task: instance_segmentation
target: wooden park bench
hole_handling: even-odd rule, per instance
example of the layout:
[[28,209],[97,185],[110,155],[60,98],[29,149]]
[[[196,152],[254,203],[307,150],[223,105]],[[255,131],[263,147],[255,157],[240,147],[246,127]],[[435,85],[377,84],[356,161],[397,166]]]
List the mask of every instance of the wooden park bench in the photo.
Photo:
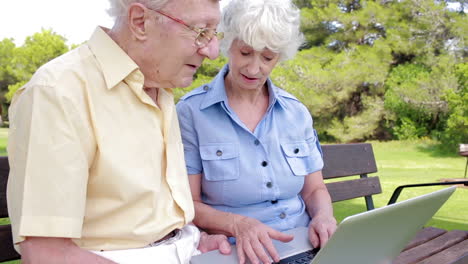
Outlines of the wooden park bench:
[[[323,170],[323,175],[333,202],[341,201],[356,198],[364,197],[368,211],[374,209],[372,195],[378,194],[382,192],[378,176],[369,177],[368,174],[378,172],[371,144],[363,143],[359,144],[322,145],[325,166]],[[468,231],[456,230],[448,232],[439,228],[427,227],[418,233],[416,237],[411,241],[393,264],[407,264],[411,263],[426,264],[468,264]],[[12,247],[11,225],[0,226],[0,262],[21,258]],[[0,157],[0,217],[8,217],[6,198],[6,185],[9,169],[7,157]],[[402,189],[430,185],[455,184],[451,183],[437,183],[408,185],[399,187],[392,197],[390,203],[395,202]],[[341,181],[328,182],[327,179],[337,179]],[[468,185],[468,181],[464,182]]]
[[[374,205],[372,195],[378,194],[382,192],[379,178],[376,176],[369,177],[368,174],[377,173],[377,168],[371,143],[361,143],[359,144],[348,144],[322,145],[324,163],[324,167],[322,173],[333,202],[341,201],[355,198],[364,197],[368,211],[374,209]],[[432,227],[426,227],[419,232],[413,240],[409,243],[398,257],[394,260],[393,264],[468,264],[468,231],[458,230],[448,231]],[[457,182],[442,182],[404,185],[397,188],[392,195],[388,204],[396,202],[401,191],[407,188],[422,187],[426,186],[463,184],[468,186],[468,181],[461,181]],[[350,176],[354,179],[327,183],[328,179],[344,178]]]

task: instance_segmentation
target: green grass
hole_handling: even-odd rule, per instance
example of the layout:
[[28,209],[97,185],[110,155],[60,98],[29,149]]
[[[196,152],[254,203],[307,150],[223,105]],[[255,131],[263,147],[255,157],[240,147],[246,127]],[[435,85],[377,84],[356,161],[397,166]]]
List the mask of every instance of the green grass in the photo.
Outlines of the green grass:
[[[399,185],[430,182],[435,182],[445,178],[463,178],[466,159],[454,153],[444,153],[440,151],[437,143],[429,140],[413,141],[370,142],[373,146],[378,169],[378,173],[374,174],[380,176],[383,194],[373,195],[376,208],[386,205],[394,189]],[[468,230],[468,188],[457,188],[457,190],[452,196],[428,223],[428,225],[450,230],[458,229],[461,230]],[[334,203],[335,216],[339,222],[346,217],[366,210],[365,203],[363,198]],[[403,200],[439,189],[443,187],[423,187],[404,190],[400,196],[399,200]],[[0,128],[0,155],[6,155],[6,146],[8,129],[4,128]],[[17,264],[21,261],[13,261],[4,263],[13,264]],[[0,219],[0,223],[6,223],[9,219]]]
[[[372,142],[378,169],[377,175],[380,177],[382,188],[382,194],[374,195],[374,202],[376,207],[380,207],[386,205],[394,189],[399,185],[432,182],[436,182],[441,179],[450,178],[463,178],[466,159],[454,153],[444,153],[440,151],[437,143],[429,140],[420,140],[416,141],[406,141]],[[429,222],[427,225],[433,226],[449,230],[457,229],[468,230],[468,188],[457,188],[457,190]],[[346,216],[361,212],[366,210],[363,197],[356,199],[334,203],[335,216],[339,222]],[[424,187],[408,189],[403,190],[400,196],[399,201],[420,195],[443,188],[444,187]]]
[[6,150],[7,141],[8,135],[8,128],[0,128],[0,156],[2,156],[7,155]]

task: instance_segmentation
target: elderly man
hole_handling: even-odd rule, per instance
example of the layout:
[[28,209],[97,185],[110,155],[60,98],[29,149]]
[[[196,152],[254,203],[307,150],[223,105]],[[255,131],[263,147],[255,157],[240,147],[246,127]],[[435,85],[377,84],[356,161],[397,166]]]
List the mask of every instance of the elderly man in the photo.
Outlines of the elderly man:
[[41,67],[27,84],[18,91],[12,102],[10,110],[10,134],[8,148],[11,169],[8,187],[8,204],[13,230],[13,238],[25,263],[187,263],[193,254],[218,248],[224,253],[229,253],[230,249],[225,237],[202,234],[191,223],[194,212],[184,161],[178,121],[170,88],[189,86],[195,72],[205,57],[212,59],[217,58],[219,33],[215,30],[220,18],[219,0],[111,0],[110,14],[116,18],[112,29],[97,28],[87,43]]

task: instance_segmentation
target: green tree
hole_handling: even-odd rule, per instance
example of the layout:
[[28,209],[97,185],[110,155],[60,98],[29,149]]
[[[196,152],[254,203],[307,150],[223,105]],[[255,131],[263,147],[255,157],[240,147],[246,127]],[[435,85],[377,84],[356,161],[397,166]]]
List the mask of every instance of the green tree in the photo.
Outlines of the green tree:
[[8,85],[17,82],[13,72],[12,62],[14,57],[14,51],[16,47],[12,39],[4,38],[0,43],[0,89],[3,93],[5,91]]
[[278,71],[276,77],[286,89],[299,97],[307,106],[313,114],[323,138],[340,141],[357,141],[372,138],[387,138],[393,136],[405,138],[433,135],[439,137],[446,127],[451,114],[446,94],[451,91],[459,95],[460,86],[454,73],[454,65],[466,59],[467,19],[463,12],[451,12],[446,9],[446,3],[428,0],[385,1],[343,0],[295,1],[302,9],[302,26],[307,40],[306,51],[301,52],[298,57],[284,68]]
[[65,43],[66,39],[51,30],[42,29],[42,31],[27,37],[23,45],[17,48],[12,39],[5,38],[0,43],[0,98],[1,114],[4,120],[7,116],[7,111],[9,103],[17,89],[24,85],[31,78],[33,74],[40,66],[62,54],[70,50]]
[[449,89],[446,93],[446,99],[448,103],[448,107],[449,113],[445,132],[442,136],[442,140],[446,143],[446,147],[452,151],[456,151],[457,144],[464,143],[468,143],[468,72],[468,63],[461,63],[455,66],[455,74],[457,77],[459,84],[459,90]]
[[16,80],[16,82],[8,86],[8,92],[5,97],[9,102],[16,91],[16,90],[29,80],[37,69],[42,65],[68,51],[69,49],[65,43],[66,39],[49,29],[49,30],[44,29],[40,32],[27,37],[23,45],[14,49],[12,53],[14,55],[11,61],[11,66],[13,74]]
[[26,38],[25,42],[22,46],[17,48],[13,62],[15,67],[14,70],[16,77],[20,80],[29,80],[34,72],[41,66],[51,60],[68,51],[69,49],[65,43],[66,39],[60,35],[57,34],[51,30],[42,29],[41,33],[36,33]]
[[4,116],[4,109],[7,109],[8,105],[5,98],[5,95],[8,91],[8,86],[17,82],[17,79],[13,71],[13,66],[12,62],[14,57],[14,52],[16,47],[12,39],[4,38],[0,43],[0,106],[1,112],[0,110],[0,115]]

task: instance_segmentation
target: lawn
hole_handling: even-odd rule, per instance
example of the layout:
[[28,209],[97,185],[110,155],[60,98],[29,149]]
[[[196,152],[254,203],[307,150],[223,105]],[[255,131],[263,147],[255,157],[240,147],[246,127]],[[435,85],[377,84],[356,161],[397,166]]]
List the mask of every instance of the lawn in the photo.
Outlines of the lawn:
[[8,134],[8,129],[6,128],[0,128],[0,154],[1,156],[6,155],[6,149]]
[[[454,153],[448,154],[441,153],[437,147],[437,143],[429,140],[420,140],[416,141],[408,141],[370,142],[373,146],[377,163],[378,171],[375,175],[380,176],[383,193],[374,196],[375,207],[380,207],[386,205],[393,191],[397,186],[407,184],[431,182],[436,182],[441,179],[452,178],[463,178],[466,159]],[[447,202],[436,214],[430,221],[428,225],[450,230],[457,229],[468,230],[468,188],[457,188],[457,190]],[[363,198],[334,203],[335,215],[339,222],[346,216],[361,212],[366,210]],[[426,187],[422,188],[404,190],[400,196],[399,200],[403,200],[432,191],[443,188],[441,187]],[[0,154],[6,156],[7,129],[0,127]],[[18,262],[5,262],[8,263],[20,263]]]

